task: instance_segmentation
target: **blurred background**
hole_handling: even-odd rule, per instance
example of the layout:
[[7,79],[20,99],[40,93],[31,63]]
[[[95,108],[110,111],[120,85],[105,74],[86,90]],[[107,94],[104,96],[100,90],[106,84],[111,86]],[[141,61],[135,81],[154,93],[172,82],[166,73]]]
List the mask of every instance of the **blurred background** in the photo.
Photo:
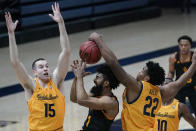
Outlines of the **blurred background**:
[[[142,20],[161,16],[161,8],[179,8],[179,12],[182,12],[181,7],[186,6],[182,4],[186,1],[190,1],[190,6],[193,8],[196,3],[196,0],[56,0],[60,5],[62,14],[64,19],[65,19],[68,32],[71,33],[78,32],[86,30],[100,28],[104,27],[123,23],[128,22]],[[48,17],[48,13],[51,13],[51,4],[56,1],[52,0],[0,0],[0,40],[1,42],[0,47],[4,47],[8,46],[8,41],[4,18],[4,11],[10,11],[14,18],[20,21],[17,31],[17,40],[18,44],[24,43],[26,42],[44,39],[57,36],[58,34],[58,29],[54,22]],[[33,38],[31,34],[31,33],[33,33]]]

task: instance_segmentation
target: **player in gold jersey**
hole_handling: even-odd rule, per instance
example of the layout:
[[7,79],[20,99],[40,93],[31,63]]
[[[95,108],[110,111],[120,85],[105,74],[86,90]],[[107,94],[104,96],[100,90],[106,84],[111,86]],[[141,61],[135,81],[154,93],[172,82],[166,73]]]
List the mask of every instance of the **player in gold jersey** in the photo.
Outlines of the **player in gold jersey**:
[[98,45],[102,55],[106,62],[108,64],[119,81],[125,86],[125,90],[123,94],[123,109],[121,115],[122,122],[122,126],[124,131],[150,131],[155,130],[155,117],[161,105],[161,101],[164,101],[173,98],[180,89],[185,85],[187,80],[192,76],[196,69],[196,50],[194,53],[192,59],[192,63],[189,69],[176,81],[163,86],[161,86],[165,79],[165,72],[162,67],[160,67],[158,63],[150,62],[146,63],[146,66],[138,73],[137,78],[135,78],[126,72],[120,65],[117,58],[111,50],[107,46],[103,41],[101,36],[97,33],[93,33],[89,36],[89,40],[93,40]]
[[57,62],[57,66],[51,75],[50,71],[49,66],[47,61],[43,58],[36,59],[33,63],[32,66],[33,73],[35,77],[34,79],[29,75],[23,64],[19,61],[18,51],[15,38],[15,34],[14,32],[17,26],[18,21],[14,22],[13,23],[12,18],[9,12],[5,13],[6,24],[8,29],[10,54],[11,64],[12,64],[20,83],[24,89],[26,101],[28,102],[28,108],[30,113],[29,116],[29,131],[63,131],[64,116],[65,110],[65,99],[63,91],[64,85],[64,79],[68,71],[69,64],[70,50],[70,46],[67,33],[65,28],[64,21],[61,15],[59,5],[57,2],[52,5],[53,14],[55,15],[49,14],[49,15],[54,21],[58,23],[60,34],[60,38],[61,52]]
[[[196,118],[192,116],[187,106],[184,104],[180,102],[176,99],[172,99],[174,98],[171,99],[167,101],[162,101],[162,105],[158,112],[158,114],[154,117],[156,118],[156,122],[155,127],[156,127],[156,131],[178,131],[180,119],[182,117],[188,122],[196,129]],[[167,83],[174,81],[170,78],[165,80],[164,84],[169,84]]]

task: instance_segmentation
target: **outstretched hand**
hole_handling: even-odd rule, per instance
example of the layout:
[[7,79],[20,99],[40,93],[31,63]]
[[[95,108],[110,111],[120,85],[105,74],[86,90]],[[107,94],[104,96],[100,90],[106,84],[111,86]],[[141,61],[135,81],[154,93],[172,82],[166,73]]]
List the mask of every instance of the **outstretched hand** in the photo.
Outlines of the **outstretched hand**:
[[102,40],[102,35],[95,32],[91,33],[88,39],[96,42],[100,40]]
[[52,7],[53,15],[51,14],[48,15],[56,22],[59,23],[63,22],[63,19],[60,12],[59,4],[55,2],[53,5],[52,3]]
[[73,71],[75,76],[77,77],[81,77],[79,76],[83,77],[87,75],[91,74],[91,72],[85,72],[86,64],[86,62],[82,61],[79,62],[78,60],[74,60],[72,66],[71,64],[72,70]]
[[17,26],[18,22],[18,21],[17,19],[14,23],[12,20],[12,17],[10,13],[11,12],[5,12],[6,25],[8,30],[8,33],[13,33],[15,30]]

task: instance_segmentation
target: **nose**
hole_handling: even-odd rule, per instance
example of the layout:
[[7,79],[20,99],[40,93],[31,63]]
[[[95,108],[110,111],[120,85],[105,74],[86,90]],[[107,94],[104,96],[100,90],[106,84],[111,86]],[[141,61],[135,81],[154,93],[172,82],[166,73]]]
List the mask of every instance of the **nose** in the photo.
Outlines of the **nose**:
[[94,78],[94,83],[96,83],[96,78]]
[[48,68],[46,67],[44,67],[44,71],[48,71]]
[[94,84],[97,85],[96,79],[95,81],[94,79]]
[[182,47],[183,49],[187,47],[185,46],[184,44]]

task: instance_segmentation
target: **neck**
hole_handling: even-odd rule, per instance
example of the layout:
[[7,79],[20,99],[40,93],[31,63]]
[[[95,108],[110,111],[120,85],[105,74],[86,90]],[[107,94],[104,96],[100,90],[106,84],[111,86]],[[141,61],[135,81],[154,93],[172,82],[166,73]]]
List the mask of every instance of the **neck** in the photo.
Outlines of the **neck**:
[[191,51],[187,52],[189,53],[184,54],[180,52],[180,56],[183,58],[189,57],[191,53]]
[[180,53],[180,60],[181,62],[185,62],[190,61],[191,57],[191,52],[190,51],[186,54],[184,54]]
[[49,83],[49,79],[44,79],[38,78],[39,82],[42,86],[44,86]]
[[102,91],[101,95],[104,96],[111,96],[112,94],[111,89],[106,88],[106,89]]

